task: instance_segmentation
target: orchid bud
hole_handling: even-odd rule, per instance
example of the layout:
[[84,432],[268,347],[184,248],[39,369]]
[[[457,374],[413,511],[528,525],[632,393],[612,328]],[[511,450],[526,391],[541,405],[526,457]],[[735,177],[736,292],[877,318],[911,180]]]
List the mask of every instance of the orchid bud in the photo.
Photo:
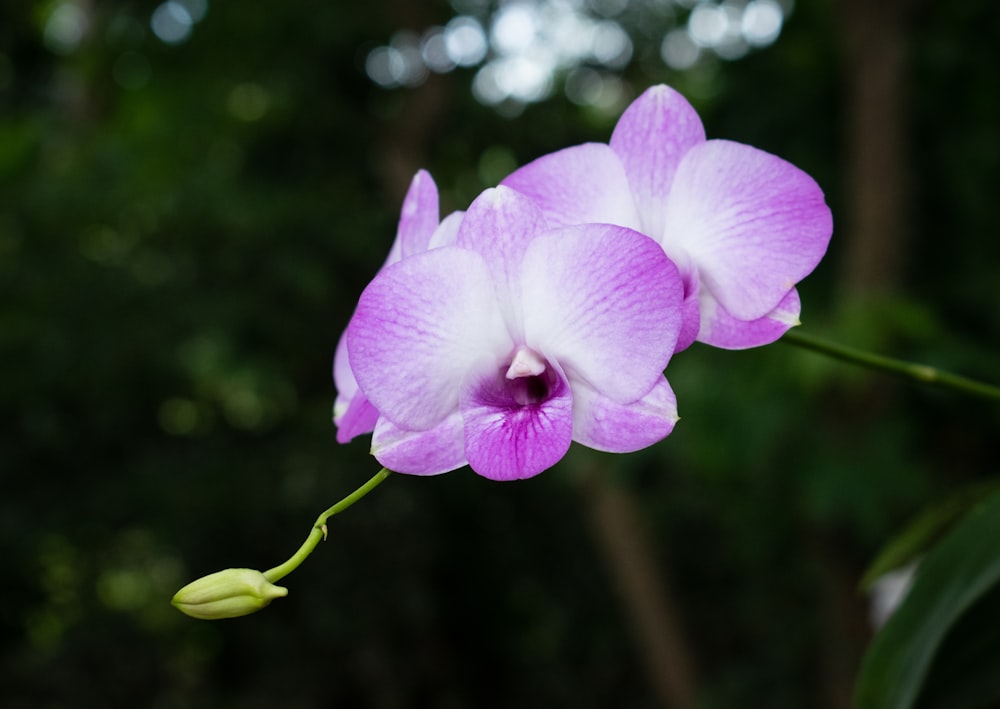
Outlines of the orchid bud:
[[202,619],[215,619],[239,617],[253,613],[264,608],[275,598],[286,596],[288,592],[286,588],[273,585],[260,571],[249,569],[227,569],[203,577],[185,586],[176,593],[171,603],[182,612],[192,617]]

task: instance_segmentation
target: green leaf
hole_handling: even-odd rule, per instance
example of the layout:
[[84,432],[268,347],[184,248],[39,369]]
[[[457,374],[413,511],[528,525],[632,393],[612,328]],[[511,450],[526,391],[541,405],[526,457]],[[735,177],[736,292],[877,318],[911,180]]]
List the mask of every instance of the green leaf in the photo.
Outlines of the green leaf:
[[[993,591],[1000,582],[1000,493],[995,493],[974,507],[924,558],[918,570],[913,586],[904,601],[874,640],[865,657],[856,693],[856,708],[861,709],[909,709],[917,701],[932,665],[948,633],[975,604]],[[996,629],[993,625],[981,629],[987,633],[994,633]],[[938,685],[936,693],[941,694],[947,691]]]
[[1000,585],[996,585],[988,593],[974,604],[949,631],[944,641],[940,646],[920,693],[918,709],[983,709],[1000,705],[1000,632]]
[[862,591],[868,592],[879,578],[889,572],[902,567],[918,559],[939,539],[974,505],[993,493],[1000,489],[1000,480],[994,479],[967,486],[951,495],[942,502],[928,509],[887,544],[883,548],[864,574],[859,585]]

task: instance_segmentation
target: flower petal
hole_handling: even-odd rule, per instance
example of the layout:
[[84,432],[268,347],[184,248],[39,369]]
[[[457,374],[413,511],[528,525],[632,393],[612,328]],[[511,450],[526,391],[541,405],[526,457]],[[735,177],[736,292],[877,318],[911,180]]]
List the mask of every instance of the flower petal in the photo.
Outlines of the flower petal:
[[661,440],[671,433],[678,419],[675,396],[666,379],[662,375],[651,391],[645,396],[637,401],[624,405],[608,399],[586,385],[574,386],[574,422],[573,437],[575,441],[594,449],[620,453],[636,451],[649,446]]
[[741,320],[755,320],[774,310],[795,284],[813,270],[825,252],[832,232],[832,218],[819,187],[809,175],[780,158],[747,145],[714,139],[691,149],[681,163],[668,199],[664,247],[669,256],[681,251],[698,268],[702,290],[708,290],[731,316]]
[[377,411],[360,391],[350,367],[345,331],[338,343],[334,360],[334,379],[337,390],[337,395],[334,407],[334,423],[337,428],[337,440],[341,443],[347,443],[357,436],[369,433],[373,430],[378,415]]
[[349,403],[348,407],[335,423],[337,427],[337,442],[342,443],[347,443],[357,436],[372,432],[379,415],[377,411],[362,393],[358,393]]
[[337,397],[335,405],[335,420],[345,412],[351,399],[358,393],[359,389],[350,365],[349,354],[347,349],[346,328],[339,338],[335,353],[333,365],[333,378],[337,393]]
[[697,338],[701,321],[701,306],[699,301],[700,283],[697,269],[692,268],[690,263],[679,263],[676,259],[671,259],[678,270],[683,287],[683,299],[681,308],[682,322],[678,339],[675,349],[675,353],[687,349]]
[[465,433],[465,448],[470,467],[479,474],[490,479],[502,481],[532,477],[552,466],[564,456],[572,441],[572,394],[563,374],[553,365],[555,375],[547,398],[535,404],[520,404],[512,395],[503,371],[499,369],[482,376],[470,377],[463,390],[461,407]]
[[638,230],[658,240],[663,235],[665,201],[673,183],[678,165],[687,151],[705,141],[704,128],[695,110],[681,94],[663,84],[648,89],[629,106],[620,118],[611,137],[610,146],[620,159],[624,167],[644,227]]
[[459,227],[465,214],[465,211],[455,211],[444,218],[435,230],[430,239],[427,245],[427,249],[431,249],[455,244]]
[[638,214],[625,171],[617,155],[605,144],[589,143],[568,148],[543,156],[520,168],[500,183],[530,197],[544,212],[550,226],[555,227],[586,223],[610,223],[641,230]]
[[486,263],[497,291],[497,299],[504,311],[506,321],[516,338],[520,327],[520,266],[526,246],[539,234],[549,229],[540,208],[527,197],[509,188],[501,186],[484,191],[470,206],[459,226],[456,244],[481,254]]
[[414,255],[384,269],[363,292],[346,334],[351,367],[361,390],[382,415],[396,425],[409,430],[428,430],[457,410],[462,378],[486,355],[506,356],[514,348],[501,317],[488,269],[479,254],[454,247],[442,247]]
[[682,322],[677,343],[675,347],[675,353],[685,350],[697,339],[701,324],[702,313],[697,290],[685,295],[681,306]]
[[412,179],[402,205],[396,237],[385,264],[391,264],[409,256],[427,250],[430,239],[439,224],[439,197],[436,185],[430,174],[424,170],[419,170]]
[[736,319],[710,296],[702,298],[701,308],[703,316],[701,330],[698,335],[698,341],[717,347],[728,349],[742,349],[770,344],[778,339],[791,328],[799,324],[799,316],[801,305],[797,291],[792,289],[773,311],[758,319],[748,321]]
[[436,426],[426,431],[407,431],[396,426],[383,417],[378,419],[372,439],[372,455],[385,467],[395,472],[418,475],[434,475],[454,470],[465,465],[463,420],[460,412],[456,411]]
[[682,284],[676,268],[656,242],[632,230],[605,224],[590,224],[566,228],[540,237],[530,244],[524,258],[522,277],[526,344],[563,368],[570,382],[582,379],[601,394],[621,403],[633,402],[649,391],[668,363],[677,341],[681,323]]

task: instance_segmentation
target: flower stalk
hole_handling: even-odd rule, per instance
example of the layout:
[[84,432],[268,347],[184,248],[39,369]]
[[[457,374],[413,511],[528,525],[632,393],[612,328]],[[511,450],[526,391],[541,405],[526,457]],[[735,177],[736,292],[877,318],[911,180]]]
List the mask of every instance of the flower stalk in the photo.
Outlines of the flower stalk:
[[943,386],[963,393],[994,400],[1000,400],[1000,387],[955,374],[926,365],[909,362],[868,352],[839,344],[794,329],[787,332],[779,341],[823,354],[836,359],[877,370],[888,372],[920,382]]
[[327,520],[331,517],[342,512],[364,497],[388,477],[391,472],[383,467],[378,473],[353,492],[320,514],[314,524],[307,538],[293,556],[283,563],[262,573],[268,581],[273,583],[285,577],[297,568],[312,552],[321,540],[325,540],[327,536]]

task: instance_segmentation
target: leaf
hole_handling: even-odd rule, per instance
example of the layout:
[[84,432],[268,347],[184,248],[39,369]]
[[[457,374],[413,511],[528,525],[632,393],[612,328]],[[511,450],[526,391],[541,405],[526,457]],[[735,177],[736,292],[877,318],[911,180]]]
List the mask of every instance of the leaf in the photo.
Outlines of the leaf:
[[983,709],[1000,705],[1000,632],[1000,585],[996,585],[988,593],[974,604],[949,631],[938,651],[920,692],[919,709]]
[[[940,647],[949,632],[970,608],[994,589],[1000,581],[1000,493],[995,493],[977,505],[924,557],[912,587],[905,600],[875,638],[864,659],[855,699],[857,709],[910,709],[917,700]],[[995,626],[989,626],[983,632],[995,632]]]
[[945,500],[926,511],[884,546],[863,576],[859,585],[862,591],[868,592],[879,578],[914,561],[927,552],[930,547],[947,532],[952,525],[971,507],[992,493],[1000,489],[1000,480],[992,479],[964,487],[951,495]]

